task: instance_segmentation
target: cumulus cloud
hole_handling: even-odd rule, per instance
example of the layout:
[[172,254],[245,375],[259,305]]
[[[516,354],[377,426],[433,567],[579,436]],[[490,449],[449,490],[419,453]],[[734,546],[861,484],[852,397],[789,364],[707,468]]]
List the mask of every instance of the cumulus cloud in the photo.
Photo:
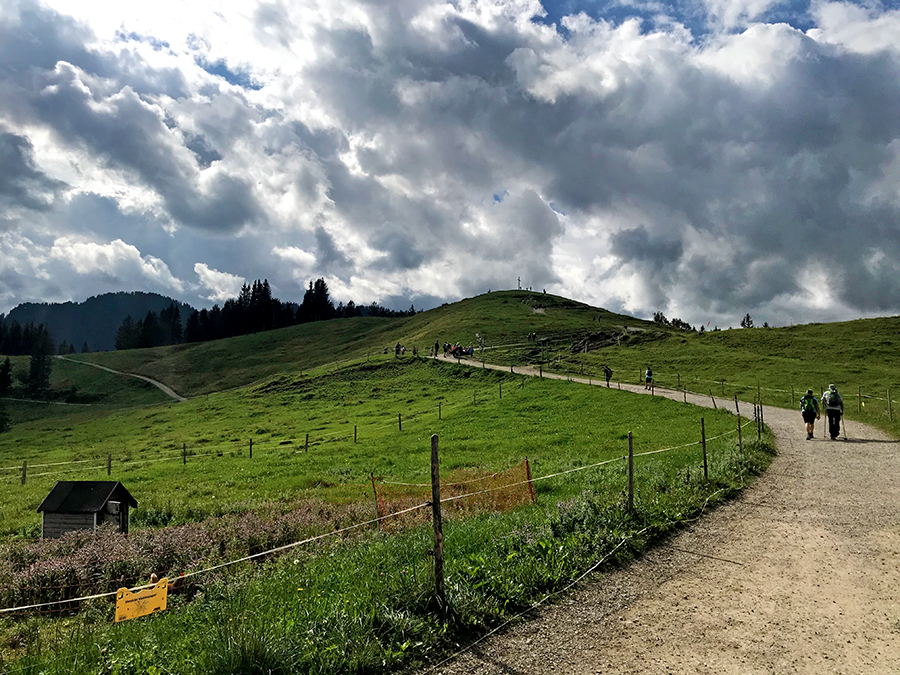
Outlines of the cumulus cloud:
[[[0,257],[24,245],[45,263],[16,272],[26,277],[55,264],[64,278],[100,275],[102,264],[130,264],[131,277],[112,270],[111,278],[178,289],[177,279],[199,278],[181,286],[182,299],[201,304],[232,297],[246,279],[268,278],[280,298],[299,301],[307,280],[324,276],[338,300],[432,303],[521,283],[645,317],[658,310],[698,323],[736,324],[746,311],[773,324],[900,312],[900,115],[900,11],[875,3],[704,0],[686,3],[507,0],[298,2],[216,3],[216,12],[167,0],[123,5],[112,16],[61,0],[18,0],[0,6],[0,197],[7,239],[0,241]],[[0,277],[0,298],[14,303],[19,287],[9,265]],[[52,299],[66,292],[46,280],[40,291]],[[83,276],[76,265],[95,265]]]
[[206,299],[213,301],[222,301],[235,297],[239,294],[241,287],[245,282],[243,278],[211,268],[203,263],[197,263],[194,268],[203,289],[203,294]]

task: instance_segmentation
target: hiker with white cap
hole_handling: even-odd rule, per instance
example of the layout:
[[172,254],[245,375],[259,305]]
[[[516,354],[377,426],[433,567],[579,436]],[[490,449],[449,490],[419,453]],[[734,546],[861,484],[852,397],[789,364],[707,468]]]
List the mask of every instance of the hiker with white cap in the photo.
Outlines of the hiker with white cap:
[[833,440],[839,435],[841,426],[841,421],[843,413],[843,401],[834,384],[830,384],[827,391],[822,394],[822,402],[825,408],[828,420],[828,429],[831,440]]

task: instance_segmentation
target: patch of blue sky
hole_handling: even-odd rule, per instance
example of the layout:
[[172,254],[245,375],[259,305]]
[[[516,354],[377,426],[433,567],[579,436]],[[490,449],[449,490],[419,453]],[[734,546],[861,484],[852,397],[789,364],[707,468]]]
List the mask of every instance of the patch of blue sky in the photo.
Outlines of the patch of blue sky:
[[[659,23],[660,19],[674,21],[688,28],[696,38],[701,38],[710,32],[715,24],[707,9],[706,4],[700,0],[543,0],[542,5],[546,13],[545,17],[536,17],[534,21],[548,25],[556,25],[561,34],[565,35],[567,31],[562,25],[562,18],[582,12],[596,20],[604,20],[617,26],[629,19],[638,18],[642,20],[643,30],[652,31]],[[785,23],[803,31],[813,28],[814,24],[810,8],[815,0],[777,0],[764,12],[752,18],[752,22],[775,23]],[[900,9],[900,0],[844,0],[847,4],[856,5],[876,14]],[[740,26],[735,30],[743,30]]]
[[115,34],[116,41],[120,42],[135,41],[144,43],[149,45],[156,51],[161,51],[165,49],[169,49],[170,45],[167,41],[161,40],[152,36],[143,35],[134,31],[126,32],[117,30]]
[[197,56],[195,61],[203,70],[210,74],[223,78],[230,84],[246,89],[256,91],[262,89],[263,85],[254,80],[249,74],[243,71],[229,68],[225,60],[221,59],[211,62],[204,58]]
[[567,213],[557,206],[555,202],[551,202],[547,205],[549,205],[550,209],[559,214],[563,216],[567,216]]

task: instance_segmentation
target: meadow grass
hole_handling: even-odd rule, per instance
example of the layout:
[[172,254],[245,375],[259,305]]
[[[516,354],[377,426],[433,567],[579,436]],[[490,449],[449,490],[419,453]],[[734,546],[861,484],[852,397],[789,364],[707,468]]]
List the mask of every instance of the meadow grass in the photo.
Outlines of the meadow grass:
[[[678,387],[726,398],[756,399],[757,387],[764,403],[793,408],[808,387],[818,395],[832,382],[844,393],[847,415],[876,425],[896,435],[900,432],[900,411],[890,410],[886,399],[900,400],[900,353],[896,348],[900,316],[826,324],[713,331],[692,333],[613,313],[553,295],[524,291],[504,291],[485,294],[401,319],[356,318],[320,322],[215,342],[152,349],[78,355],[117,369],[157,378],[186,395],[197,395],[242,386],[276,374],[289,374],[327,364],[377,354],[399,342],[424,354],[436,341],[478,345],[477,334],[485,338],[486,350],[474,358],[502,365],[538,365],[559,371],[601,377],[603,363],[608,363],[621,381],[638,382],[647,364],[652,366],[659,386]],[[592,334],[611,344],[583,353],[572,353],[575,342]],[[527,335],[535,334],[539,341],[529,341]]]
[[[600,561],[623,563],[659,538],[739,490],[771,460],[772,438],[745,441],[743,454],[733,446],[735,421],[730,412],[701,409],[668,400],[580,385],[380,353],[397,342],[426,351],[436,340],[477,344],[475,333],[486,336],[488,363],[540,365],[546,370],[600,377],[602,363],[610,363],[618,380],[637,381],[643,368],[652,364],[658,384],[731,398],[754,399],[758,385],[764,403],[790,406],[790,387],[818,390],[833,381],[844,391],[848,414],[898,432],[875,397],[855,411],[856,386],[866,394],[897,387],[896,318],[786,328],[684,333],[544,294],[513,291],[488,294],[402,319],[355,319],[324,322],[204,344],[80,356],[119,370],[156,377],[193,400],[111,412],[97,407],[20,423],[0,438],[1,520],[5,535],[35,534],[35,507],[57,479],[106,479],[105,459],[113,454],[113,479],[122,480],[140,502],[132,520],[136,526],[186,523],[225,514],[243,514],[308,497],[340,500],[343,486],[364,485],[371,475],[394,481],[428,483],[431,433],[439,434],[443,476],[455,471],[506,469],[528,456],[535,479],[537,505],[445,521],[447,604],[436,605],[430,571],[431,533],[424,527],[381,536],[372,528],[356,536],[331,538],[261,563],[236,564],[171,598],[167,613],[113,626],[108,602],[88,603],[77,616],[0,619],[0,666],[28,672],[118,673],[387,672],[434,659],[565,585]],[[638,452],[691,445],[636,460],[635,511],[624,510],[625,453],[630,430]],[[709,481],[703,478],[698,440],[700,416],[704,418],[710,443]],[[23,458],[32,466],[85,459],[92,470],[64,465],[31,470],[25,487],[17,483]],[[611,345],[583,354],[572,352],[572,343],[593,332]],[[96,371],[83,365],[86,391]],[[610,459],[611,464],[554,476]]]
[[[605,569],[631,559],[652,542],[730,496],[764,468],[770,457],[771,439],[746,443],[742,454],[733,445],[734,418],[729,413],[700,410],[668,400],[549,380],[530,380],[524,387],[478,403],[459,403],[440,430],[442,469],[522,456],[518,446],[525,442],[536,466],[537,504],[512,511],[445,520],[446,604],[436,602],[428,552],[432,545],[429,528],[415,528],[393,535],[365,534],[350,539],[331,537],[260,564],[243,563],[207,579],[189,595],[174,595],[165,614],[111,626],[111,605],[97,600],[78,615],[31,622],[24,620],[0,622],[0,634],[18,647],[5,651],[11,665],[23,672],[66,673],[279,673],[310,672],[333,673],[386,672],[438,659],[459,644],[501,623],[606,559]],[[709,481],[703,479],[700,449],[695,445],[636,459],[635,511],[624,511],[625,463],[621,461],[560,476],[550,474],[623,455],[629,429],[636,435],[636,452],[697,441],[699,416],[706,418],[710,441]],[[466,378],[457,366],[435,363],[386,364],[352,375],[359,378],[389,368],[391,389],[403,378],[425,382],[438,379],[445,394],[447,379],[464,378],[468,390],[480,376],[493,387],[500,373],[473,371]],[[427,474],[428,430],[404,445],[397,431],[389,442],[395,467],[418,479]],[[290,382],[278,380],[278,387],[290,389]]]
[[[0,478],[9,488],[0,503],[4,535],[38,532],[39,516],[33,511],[57,480],[121,480],[141,505],[132,515],[134,524],[176,524],[229,513],[240,513],[267,502],[295,500],[306,491],[366,482],[370,476],[413,482],[428,482],[431,433],[440,434],[445,471],[473,468],[499,472],[529,458],[534,472],[550,474],[624,453],[628,430],[634,432],[636,452],[698,440],[700,412],[686,423],[684,409],[667,401],[571,383],[532,378],[420,358],[395,359],[392,355],[341,367],[328,367],[291,376],[277,376],[254,387],[178,403],[98,415],[95,411],[18,425],[0,438]],[[705,411],[711,435],[730,428],[730,415]],[[21,461],[28,460],[30,479],[20,485]],[[112,476],[106,477],[107,456],[112,455]]]

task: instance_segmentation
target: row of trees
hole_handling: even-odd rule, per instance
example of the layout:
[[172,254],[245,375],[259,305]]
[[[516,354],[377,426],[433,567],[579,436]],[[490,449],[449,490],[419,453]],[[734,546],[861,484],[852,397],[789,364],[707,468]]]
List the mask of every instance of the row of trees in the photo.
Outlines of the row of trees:
[[695,331],[695,328],[691,326],[688,322],[684,321],[679,318],[667,319],[663,312],[657,311],[653,317],[653,321],[658,324],[686,331]]
[[29,355],[37,353],[51,354],[55,352],[54,343],[50,334],[43,324],[36,325],[27,322],[23,327],[18,321],[6,322],[4,315],[0,314],[0,354],[9,355]]
[[134,320],[130,315],[126,316],[116,333],[115,342],[116,349],[120,350],[178,344],[183,341],[181,318],[178,306],[173,302],[159,313],[149,311],[144,319]]
[[301,303],[282,302],[273,296],[269,282],[265,280],[243,285],[238,297],[226,300],[221,307],[217,303],[210,309],[195,310],[189,315],[182,328],[180,312],[174,303],[158,314],[151,311],[143,319],[135,320],[128,315],[117,330],[115,346],[117,350],[168,345],[184,342],[193,343],[254,333],[316,321],[361,316],[400,317],[416,314],[413,305],[406,311],[389,310],[375,303],[365,306],[357,305],[353,301],[335,306],[330,297],[328,287],[324,279],[311,280]]

